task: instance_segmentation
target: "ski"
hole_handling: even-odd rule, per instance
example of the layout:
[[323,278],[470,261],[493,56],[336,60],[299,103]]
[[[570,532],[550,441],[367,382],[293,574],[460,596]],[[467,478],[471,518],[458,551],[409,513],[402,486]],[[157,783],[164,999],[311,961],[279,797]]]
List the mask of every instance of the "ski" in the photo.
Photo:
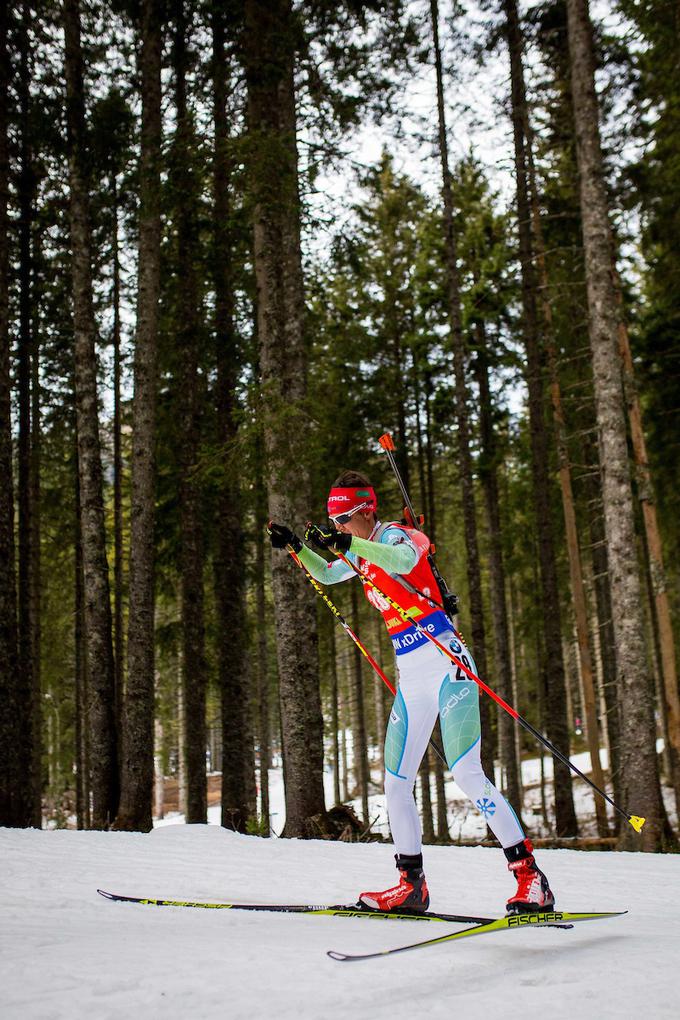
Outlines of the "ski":
[[449,923],[462,923],[482,926],[491,923],[494,919],[466,915],[446,914],[430,912],[423,913],[407,912],[383,912],[361,907],[356,904],[343,905],[279,904],[232,903],[222,902],[208,902],[188,900],[177,900],[130,896],[112,893],[102,889],[97,889],[98,894],[111,901],[132,903],[157,906],[166,906],[201,909],[216,909],[300,914],[390,920],[427,921]]
[[361,954],[348,954],[332,950],[326,952],[331,959],[341,962],[346,962],[378,958],[416,949],[440,944],[469,937],[510,930],[516,930],[539,926],[562,927],[570,927],[577,922],[602,919],[620,916],[628,911],[606,912],[586,912],[576,913],[551,911],[513,915],[477,924],[458,932],[390,949]]

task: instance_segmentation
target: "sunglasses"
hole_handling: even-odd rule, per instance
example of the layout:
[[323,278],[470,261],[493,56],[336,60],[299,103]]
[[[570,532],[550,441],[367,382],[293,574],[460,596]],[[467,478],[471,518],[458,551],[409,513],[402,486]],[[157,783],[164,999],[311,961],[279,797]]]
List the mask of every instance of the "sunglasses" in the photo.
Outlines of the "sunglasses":
[[348,512],[336,515],[329,515],[329,519],[334,526],[347,524],[353,515],[359,511],[368,507],[369,503],[367,502],[363,502]]

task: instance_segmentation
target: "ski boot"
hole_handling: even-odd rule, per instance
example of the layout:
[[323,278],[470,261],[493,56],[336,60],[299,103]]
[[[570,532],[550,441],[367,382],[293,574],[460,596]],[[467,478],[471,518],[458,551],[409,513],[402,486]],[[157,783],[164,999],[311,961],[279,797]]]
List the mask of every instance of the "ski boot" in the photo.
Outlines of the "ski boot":
[[362,892],[359,897],[359,905],[365,906],[377,911],[420,913],[427,911],[429,904],[429,894],[422,866],[422,854],[416,855],[395,855],[396,864],[400,874],[400,879],[398,885],[381,892]]
[[518,885],[517,893],[507,901],[506,910],[508,915],[554,909],[554,896],[550,888],[546,877],[537,866],[533,854],[533,847],[529,839],[526,839],[504,850],[508,863],[508,869],[515,874]]

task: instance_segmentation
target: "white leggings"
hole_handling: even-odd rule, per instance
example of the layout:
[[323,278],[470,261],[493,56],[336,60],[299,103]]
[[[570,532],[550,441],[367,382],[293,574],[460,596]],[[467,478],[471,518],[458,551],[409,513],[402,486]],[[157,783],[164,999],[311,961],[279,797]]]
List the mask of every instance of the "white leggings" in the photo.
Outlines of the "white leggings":
[[[385,742],[385,789],[390,826],[397,854],[413,855],[420,853],[422,844],[421,824],[414,797],[415,780],[438,714],[440,718],[446,760],[456,783],[474,803],[503,847],[507,848],[523,840],[524,834],[516,814],[503,796],[484,774],[480,759],[479,687],[431,643],[428,643],[398,657],[399,685],[388,724]],[[447,645],[476,674],[476,666],[465,644],[450,631],[437,637],[441,643]]]

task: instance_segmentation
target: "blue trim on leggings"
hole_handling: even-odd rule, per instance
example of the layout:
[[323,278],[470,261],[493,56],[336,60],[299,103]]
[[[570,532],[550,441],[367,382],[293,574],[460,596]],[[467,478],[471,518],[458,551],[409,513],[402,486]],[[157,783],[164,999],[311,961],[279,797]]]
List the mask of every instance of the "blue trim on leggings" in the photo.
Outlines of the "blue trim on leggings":
[[473,742],[463,753],[461,753],[449,767],[449,770],[452,771],[457,763],[482,739],[480,734]]
[[[409,777],[399,774],[398,769],[401,765],[405,752],[407,744],[409,723],[408,718],[408,713],[401,689],[398,689],[395,698],[394,706],[400,705],[403,712],[403,717],[405,725],[405,731],[399,759],[397,766],[397,771],[393,771],[385,764],[386,771],[398,778],[405,780]],[[389,730],[389,722],[388,727]]]
[[525,833],[521,822],[519,818],[513,808],[509,800],[505,796],[506,803],[517,823],[518,827],[522,833],[522,837],[525,838]]

